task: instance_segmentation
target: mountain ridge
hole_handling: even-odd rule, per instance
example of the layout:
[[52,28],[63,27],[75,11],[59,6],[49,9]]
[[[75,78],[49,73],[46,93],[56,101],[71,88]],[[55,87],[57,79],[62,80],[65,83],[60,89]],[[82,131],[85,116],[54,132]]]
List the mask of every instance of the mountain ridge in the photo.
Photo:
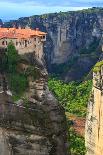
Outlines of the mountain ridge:
[[92,8],[90,9],[86,9],[78,11],[63,12],[57,13],[53,13],[41,15],[37,15],[29,17],[25,17],[19,18],[20,19],[4,23],[5,28],[6,27],[10,27],[14,25],[17,27],[21,26],[22,27],[30,27],[34,29],[35,27],[41,28],[39,29],[48,33],[47,37],[47,41],[44,48],[45,56],[45,58],[47,65],[49,73],[58,74],[61,76],[64,81],[69,81],[82,79],[85,75],[89,73],[91,69],[98,60],[101,54],[101,42],[102,40],[103,22],[102,18],[103,14],[103,8]]

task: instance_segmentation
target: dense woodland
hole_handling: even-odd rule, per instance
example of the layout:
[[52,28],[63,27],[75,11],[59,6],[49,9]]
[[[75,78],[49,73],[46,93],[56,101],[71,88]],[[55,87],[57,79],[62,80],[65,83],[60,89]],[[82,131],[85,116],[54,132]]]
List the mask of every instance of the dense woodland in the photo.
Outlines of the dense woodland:
[[63,81],[58,80],[54,78],[50,78],[48,83],[50,90],[54,93],[58,100],[59,100],[60,104],[62,104],[65,109],[65,111],[73,114],[76,114],[77,116],[84,117],[86,116],[87,103],[89,98],[90,93],[92,86],[92,82],[91,80],[85,81],[81,83],[75,82],[71,82],[67,84],[62,82]]
[[[73,82],[67,83],[67,84],[59,80],[54,78],[50,78],[48,82],[49,87],[50,89],[54,94],[59,101],[59,102],[65,109],[66,113],[70,113],[76,115],[78,117],[84,117],[85,119],[87,110],[87,105],[89,98],[92,86],[92,81],[90,80],[82,82],[83,83]],[[72,126],[73,124],[73,122],[67,119],[68,123],[68,131],[69,135],[68,140],[70,144],[70,150],[72,155],[85,155],[85,143],[84,138],[79,135],[76,133],[75,132]]]

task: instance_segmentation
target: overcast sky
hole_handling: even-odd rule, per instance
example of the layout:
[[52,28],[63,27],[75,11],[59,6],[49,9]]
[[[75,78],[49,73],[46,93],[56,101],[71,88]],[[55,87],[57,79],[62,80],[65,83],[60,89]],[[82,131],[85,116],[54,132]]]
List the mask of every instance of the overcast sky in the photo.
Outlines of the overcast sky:
[[103,0],[0,0],[0,18],[4,20],[15,19],[19,18],[20,17],[29,16],[37,14],[40,14],[52,12],[66,11],[73,10],[79,10],[84,8],[93,7],[103,7]]

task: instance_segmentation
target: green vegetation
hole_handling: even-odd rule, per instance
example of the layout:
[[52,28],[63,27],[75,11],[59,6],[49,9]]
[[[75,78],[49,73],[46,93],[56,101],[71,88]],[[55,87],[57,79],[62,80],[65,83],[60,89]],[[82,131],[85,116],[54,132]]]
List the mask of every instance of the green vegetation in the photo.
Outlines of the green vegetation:
[[85,143],[84,138],[76,134],[72,127],[69,129],[69,134],[67,135],[69,135],[68,139],[69,143],[69,147],[71,155],[85,155],[86,151],[85,147]]
[[87,104],[89,97],[92,86],[92,82],[90,81],[86,81],[82,83],[72,82],[71,82],[67,84],[66,84],[59,80],[53,79],[55,78],[50,78],[48,84],[50,89],[55,95],[59,101],[64,107],[67,113],[68,112],[74,114],[78,115],[76,116],[80,116],[82,117],[86,116],[86,112]]
[[26,89],[28,85],[27,79],[25,75],[24,74],[14,73],[15,74],[12,73],[8,75],[9,83],[11,89],[14,94],[14,95],[18,96],[22,96],[23,93]]
[[35,67],[33,66],[29,66],[26,71],[26,73],[25,71],[26,76],[32,76],[35,81],[37,79],[40,78],[41,74],[39,68],[38,69],[35,65]]
[[13,96],[13,100],[15,101],[19,99],[20,99],[20,97],[24,95],[25,92],[28,87],[28,78],[29,76],[33,77],[34,80],[39,78],[40,76],[40,72],[39,67],[38,69],[35,65],[35,67],[31,65],[28,66],[26,70],[23,71],[20,67],[20,64],[24,64],[28,65],[28,63],[25,57],[18,55],[18,52],[16,50],[14,44],[13,46],[13,42],[10,42],[8,45],[6,53],[4,54],[1,60],[2,60],[1,65],[2,69],[7,75],[9,84],[9,88],[11,89]]
[[10,42],[7,48],[6,59],[8,61],[5,61],[5,66],[6,66],[5,70],[8,78],[9,84],[9,86],[13,94],[13,100],[16,100],[20,98],[23,94],[27,88],[28,84],[27,76],[23,73],[20,73],[17,68],[18,65],[20,60],[20,57],[17,52],[15,48],[15,47],[12,42]]
[[52,70],[54,74],[55,72],[56,77],[60,75],[65,72],[66,72],[71,69],[72,69],[73,64],[77,62],[78,58],[78,56],[72,56],[68,61],[68,62],[61,64],[57,65],[59,64],[56,64],[52,65]]
[[6,70],[7,66],[7,58],[5,53],[4,53],[0,55],[0,71],[2,71]]
[[17,65],[19,61],[20,58],[15,48],[15,47],[11,41],[8,45],[7,50],[7,55],[8,63],[7,61],[8,67],[8,72],[11,73],[15,73],[17,70]]
[[[54,94],[60,103],[64,107],[66,112],[71,113],[77,116],[81,117],[85,117],[86,115],[86,113],[87,105],[91,90],[92,86],[92,81],[85,81],[81,83],[75,82],[71,82],[67,84],[66,84],[61,81],[54,78],[50,78],[48,82],[48,84],[50,89]],[[69,128],[68,129],[68,136],[69,150],[71,155],[85,155],[86,150],[85,147],[85,142],[84,138],[78,135],[73,129],[73,122],[69,120],[68,123]]]
[[[74,11],[63,12],[61,10],[59,13],[55,12],[56,13],[51,13],[40,15],[40,17],[44,19],[53,17],[57,16],[62,17],[69,17],[67,16],[71,15],[75,13]],[[84,9],[76,11],[77,14],[78,13],[83,13],[87,14],[98,13],[103,13],[103,8],[101,7],[94,7],[92,8]],[[34,17],[38,16],[36,15],[37,16],[32,16]]]
[[101,62],[97,62],[93,69],[94,72],[99,72],[101,68],[102,65],[103,67],[103,61],[99,61]]
[[[67,84],[66,84],[59,80],[52,78],[50,78],[48,84],[50,89],[55,95],[59,101],[64,107],[66,111],[67,112],[75,114],[78,116],[84,117],[86,114],[86,110],[87,104],[91,89],[92,85],[92,83],[91,81],[87,81],[80,83],[75,82],[71,82]],[[70,129],[68,130],[69,132],[68,143],[69,141],[69,147],[71,155],[85,155],[85,143],[84,138],[76,134],[72,127],[70,127],[70,122],[69,125]]]
[[80,50],[80,54],[91,54],[95,53],[96,54],[98,46],[99,46],[100,39],[97,39],[95,36],[94,39],[92,43],[90,44],[88,48],[84,48]]
[[94,8],[82,9],[84,10],[79,10],[76,12],[88,13],[88,14],[95,13],[103,13],[103,8],[101,7],[92,7]]

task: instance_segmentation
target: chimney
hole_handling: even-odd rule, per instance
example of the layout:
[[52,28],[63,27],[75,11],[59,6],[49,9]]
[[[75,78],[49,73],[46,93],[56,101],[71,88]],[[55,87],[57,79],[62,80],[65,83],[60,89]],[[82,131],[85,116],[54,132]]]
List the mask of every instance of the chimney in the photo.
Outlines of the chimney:
[[36,31],[39,31],[39,28],[36,28]]
[[21,29],[21,25],[20,26],[19,24],[18,29]]

